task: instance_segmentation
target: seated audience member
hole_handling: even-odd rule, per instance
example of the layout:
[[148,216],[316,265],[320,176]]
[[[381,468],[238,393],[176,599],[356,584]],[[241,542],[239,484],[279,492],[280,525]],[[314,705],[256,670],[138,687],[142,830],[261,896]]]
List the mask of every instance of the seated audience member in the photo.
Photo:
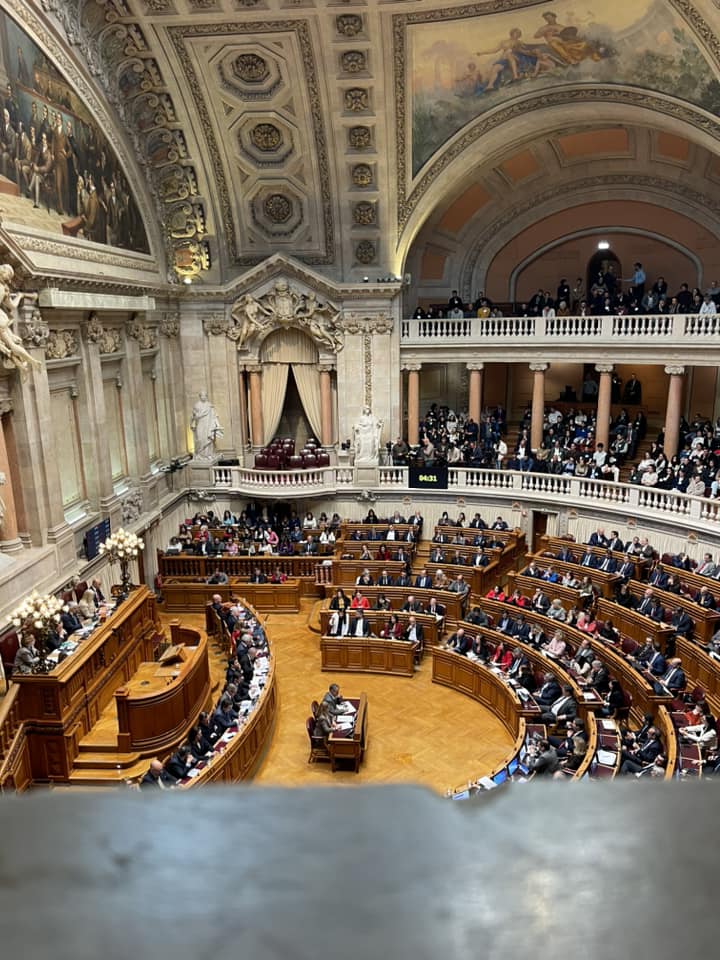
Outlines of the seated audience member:
[[321,704],[327,704],[330,715],[334,717],[341,713],[341,706],[344,701],[341,695],[339,685],[333,682],[329,687],[322,700]]
[[392,605],[390,599],[387,598],[383,592],[377,594],[374,606],[374,610],[387,611],[391,610]]
[[527,608],[531,605],[529,600],[523,595],[519,589],[515,589],[510,597],[507,598],[506,602],[511,605],[521,608]]
[[406,612],[417,613],[423,612],[423,603],[413,595],[409,595],[406,600],[401,609]]
[[497,584],[487,592],[486,597],[488,599],[495,600],[503,603],[506,599],[506,595],[502,588]]
[[[228,575],[218,567],[216,567],[213,573],[208,578],[206,582],[209,584],[218,585],[227,585],[229,581]],[[252,582],[258,582],[257,580]]]
[[489,618],[482,608],[476,606],[466,615],[466,621],[474,625],[479,626],[487,627],[489,623]]
[[358,588],[355,592],[350,605],[350,609],[357,610],[359,609],[366,610],[370,608],[370,602],[368,597],[364,596]]
[[354,619],[351,619],[350,630],[349,636],[356,637],[366,637],[370,635],[370,624],[368,620],[365,616],[364,608],[360,607],[357,611],[357,614]]
[[411,614],[408,620],[407,626],[402,636],[403,640],[414,645],[416,650],[421,650],[424,643],[424,629],[422,624],[417,621],[415,616]]
[[570,668],[573,673],[580,677],[584,677],[589,673],[596,658],[591,642],[589,638],[585,638],[581,642],[576,650],[573,658],[570,663]]
[[602,696],[607,693],[610,685],[610,677],[607,669],[599,659],[594,659],[591,664],[591,670],[579,682],[581,686],[594,689]]
[[528,754],[530,759],[528,765],[531,771],[538,776],[554,774],[559,768],[559,759],[556,749],[551,745],[547,739],[541,739],[537,745],[533,744],[529,747]]
[[179,747],[177,751],[165,762],[165,771],[177,782],[185,778],[188,772],[194,764],[194,760],[190,746],[186,744]]
[[403,587],[403,588],[412,586],[411,577],[407,571],[402,571],[395,579],[393,585],[399,587]]
[[560,630],[556,630],[551,640],[542,647],[543,651],[550,657],[557,660],[562,659],[566,652],[567,646],[562,633]]
[[560,622],[565,622],[567,618],[567,614],[559,598],[555,598],[550,604],[546,611],[549,618]]
[[362,572],[355,580],[356,586],[373,586],[373,579],[371,576],[368,568],[365,568]]
[[594,636],[597,631],[597,625],[594,616],[591,612],[581,611],[580,612],[574,625],[575,625],[577,629]]
[[686,676],[682,668],[682,662],[681,658],[672,658],[669,662],[665,672],[654,684],[655,692],[659,695],[669,695],[676,697],[686,687]]
[[508,531],[509,527],[508,523],[504,520],[503,520],[501,516],[497,516],[490,529],[500,531]]
[[333,716],[330,712],[330,706],[327,702],[323,701],[320,705],[315,719],[313,731],[313,737],[321,738],[325,741],[332,731],[334,724]]
[[82,629],[82,623],[79,615],[79,604],[72,602],[67,605],[67,610],[63,610],[61,614],[61,620],[62,626],[68,635],[73,633],[78,630]]
[[153,759],[148,770],[140,781],[139,786],[141,790],[148,789],[168,789],[174,786],[176,781],[165,769],[162,763],[157,759]]
[[694,629],[694,623],[686,611],[682,607],[678,606],[674,611],[670,621],[670,625],[674,631],[676,635],[682,636],[688,638],[692,636]]
[[543,683],[535,696],[536,701],[540,707],[548,709],[558,698],[562,692],[561,688],[555,676],[551,673],[545,673]]
[[97,607],[95,601],[95,594],[91,588],[87,588],[84,592],[78,604],[79,611],[83,620],[93,620],[97,615]]
[[456,593],[460,595],[461,599],[463,599],[469,594],[470,590],[469,584],[465,580],[463,574],[460,573],[450,585],[448,588],[450,592]]
[[534,560],[533,560],[523,572],[522,575],[542,579],[544,571],[539,568],[538,567]]
[[405,629],[404,625],[400,620],[397,614],[393,613],[380,632],[380,637],[384,638],[397,640],[401,639]]
[[429,615],[434,616],[437,622],[441,622],[444,619],[446,610],[445,606],[437,601],[436,597],[431,597],[424,612]]
[[708,714],[703,714],[696,724],[680,727],[679,732],[682,738],[687,741],[698,744],[704,753],[709,753],[716,750],[718,745],[718,738],[716,722],[713,717]]
[[232,700],[223,696],[223,698],[213,714],[213,720],[221,735],[233,727],[237,724],[237,714],[234,710]]
[[504,641],[501,640],[497,645],[490,659],[490,664],[505,672],[508,670],[512,662],[513,656],[512,650],[505,645]]
[[211,741],[207,740],[199,726],[191,729],[188,736],[188,742],[194,761],[197,762],[207,759],[212,751],[212,746]]
[[450,585],[450,582],[448,578],[445,574],[442,569],[438,569],[435,574],[433,586],[436,589],[449,589]]
[[641,773],[645,768],[649,768],[662,753],[662,745],[657,728],[653,726],[647,730],[647,738],[643,744],[624,748],[621,753],[620,775],[626,775],[633,773]]
[[19,647],[14,658],[13,669],[13,674],[22,675],[27,675],[32,674],[35,667],[40,661],[39,653],[34,644],[34,638],[31,636],[22,636]]
[[[551,605],[549,598],[539,586],[533,596],[531,602],[532,609],[541,614],[547,614]],[[564,609],[563,611],[563,620],[564,618]]]
[[427,568],[423,567],[420,572],[416,577],[414,583],[415,587],[423,589],[430,589],[432,586],[432,579],[428,573]]
[[279,567],[275,567],[275,568],[270,578],[270,582],[274,584],[278,584],[286,582],[288,578],[286,574]]
[[348,609],[342,611],[338,610],[333,610],[328,621],[328,635],[333,637],[340,636],[348,636],[350,629],[350,617]]
[[561,689],[561,693],[550,705],[545,711],[542,716],[542,721],[547,724],[560,724],[569,720],[574,719],[577,713],[577,704],[572,695],[572,690],[568,685],[563,685]]
[[657,677],[662,676],[666,671],[666,660],[659,648],[658,643],[651,637],[647,637],[645,643],[636,654],[635,659],[635,663],[640,667],[646,669],[652,674]]

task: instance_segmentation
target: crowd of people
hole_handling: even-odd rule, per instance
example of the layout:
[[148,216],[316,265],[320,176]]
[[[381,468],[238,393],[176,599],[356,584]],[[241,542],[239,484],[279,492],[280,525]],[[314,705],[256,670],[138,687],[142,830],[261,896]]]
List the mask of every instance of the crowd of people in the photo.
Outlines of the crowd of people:
[[619,278],[611,261],[605,269],[599,272],[588,289],[583,278],[577,278],[571,286],[567,278],[561,278],[554,291],[541,287],[528,300],[500,306],[481,290],[473,301],[464,302],[457,290],[453,290],[447,304],[418,306],[413,315],[413,319],[461,319],[475,317],[483,318],[516,317],[543,317],[549,319],[566,316],[685,314],[715,315],[720,301],[720,281],[714,280],[704,291],[683,282],[673,295],[664,276],[658,276],[651,285],[642,264],[635,262],[631,278]]
[[269,648],[263,627],[251,612],[236,604],[224,603],[219,595],[214,595],[211,605],[231,636],[231,654],[228,660],[223,690],[212,712],[201,712],[197,722],[191,729],[185,742],[164,762],[154,758],[139,785],[141,789],[166,789],[174,787],[180,782],[186,780],[199,765],[210,761],[216,749],[242,727],[255,705],[264,686],[269,666]]

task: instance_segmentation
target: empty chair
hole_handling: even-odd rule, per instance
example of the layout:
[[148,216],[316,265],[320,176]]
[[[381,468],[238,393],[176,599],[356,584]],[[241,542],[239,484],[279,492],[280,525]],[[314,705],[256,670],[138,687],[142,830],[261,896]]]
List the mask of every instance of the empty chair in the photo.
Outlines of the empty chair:
[[255,455],[254,462],[255,468],[268,468],[268,458],[267,454],[263,453],[259,453]]
[[275,453],[270,453],[267,458],[267,465],[268,469],[276,470],[280,469],[280,457]]
[[325,467],[330,465],[330,458],[329,454],[325,451],[320,451],[316,454],[317,460],[317,465],[320,467]]
[[292,455],[287,458],[287,464],[289,469],[302,469],[303,465],[303,458],[298,455]]
[[306,719],[306,729],[310,743],[310,751],[308,763],[311,763],[317,760],[330,760],[329,753],[325,744],[324,738],[320,737],[315,737],[313,733],[315,725],[315,719],[311,716]]
[[303,464],[305,468],[313,468],[318,465],[317,461],[317,457],[313,454],[307,454],[303,456]]

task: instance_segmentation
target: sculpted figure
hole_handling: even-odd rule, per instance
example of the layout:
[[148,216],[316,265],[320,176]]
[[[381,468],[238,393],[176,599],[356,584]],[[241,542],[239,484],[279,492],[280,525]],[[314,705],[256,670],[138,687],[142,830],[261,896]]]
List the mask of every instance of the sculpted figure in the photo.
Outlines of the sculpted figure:
[[1,264],[0,269],[0,351],[19,369],[25,374],[31,365],[41,367],[40,362],[31,356],[24,347],[21,339],[12,329],[13,322],[18,307],[24,297],[23,293],[12,294],[10,287],[14,274],[13,268],[7,264]]
[[206,392],[202,391],[192,410],[190,424],[194,437],[194,459],[210,459],[213,455],[216,438],[222,438],[223,432],[214,407],[209,400]]
[[365,406],[361,416],[353,428],[355,456],[355,465],[377,465],[379,457],[379,445],[383,422],[373,415],[369,407]]

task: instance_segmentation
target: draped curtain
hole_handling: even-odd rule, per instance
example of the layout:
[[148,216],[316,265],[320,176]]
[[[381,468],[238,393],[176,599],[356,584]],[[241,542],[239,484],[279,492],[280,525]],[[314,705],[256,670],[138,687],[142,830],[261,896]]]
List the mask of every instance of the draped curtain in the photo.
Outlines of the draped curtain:
[[264,432],[264,444],[270,443],[274,437],[281,417],[285,399],[289,366],[284,363],[265,363],[262,369],[262,401]]
[[317,439],[321,440],[322,424],[320,382],[320,373],[314,365],[295,363],[291,366],[305,414]]

